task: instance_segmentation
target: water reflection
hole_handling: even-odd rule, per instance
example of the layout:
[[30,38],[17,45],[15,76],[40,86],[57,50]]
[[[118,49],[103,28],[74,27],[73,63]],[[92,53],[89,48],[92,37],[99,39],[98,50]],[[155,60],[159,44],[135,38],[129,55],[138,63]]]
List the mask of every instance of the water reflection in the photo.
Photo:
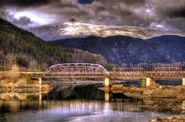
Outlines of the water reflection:
[[110,100],[110,93],[108,92],[103,93],[106,94],[104,96],[105,102],[109,102]]
[[[172,114],[168,113],[160,113],[151,109],[147,108],[147,106],[156,106],[155,104],[161,105],[157,101],[152,99],[147,101],[124,98],[121,94],[116,95],[108,93],[108,95],[104,94],[102,91],[97,89],[97,86],[87,86],[85,87],[79,86],[77,87],[69,87],[60,91],[54,92],[49,93],[48,95],[44,95],[40,96],[40,93],[36,94],[20,94],[14,93],[16,94],[0,93],[0,122],[43,122],[70,122],[95,122],[93,121],[100,122],[110,122],[115,121],[120,122],[124,121],[125,122],[148,122],[151,118],[155,118],[159,116],[167,116]],[[107,95],[110,102],[104,102]],[[183,102],[177,104],[172,105],[180,105],[182,109]]]
[[[162,114],[151,112],[144,112],[139,109],[139,105],[134,104],[136,103],[129,102],[131,103],[121,101],[123,102],[114,102],[110,103],[101,101],[83,100],[74,100],[54,101],[50,101],[46,100],[48,101],[42,101],[42,108],[39,108],[38,101],[29,101],[31,102],[25,101],[17,101],[13,101],[9,102],[8,101],[9,105],[4,104],[1,100],[0,108],[4,115],[0,116],[1,120],[5,118],[7,122],[26,122],[24,121],[30,122],[41,121],[45,122],[58,121],[75,121],[84,122],[88,120],[88,121],[93,122],[96,120],[98,122],[111,121],[115,120],[118,121],[135,121],[133,122],[141,121],[145,122],[152,118],[159,116],[165,115],[167,114]],[[9,112],[13,112],[12,114]],[[130,107],[132,106],[133,108]]]

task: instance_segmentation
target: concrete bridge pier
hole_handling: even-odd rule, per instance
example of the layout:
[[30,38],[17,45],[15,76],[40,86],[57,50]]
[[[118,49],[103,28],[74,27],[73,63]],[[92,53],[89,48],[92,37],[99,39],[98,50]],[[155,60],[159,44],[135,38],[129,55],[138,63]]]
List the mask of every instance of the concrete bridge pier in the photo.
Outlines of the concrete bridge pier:
[[154,82],[151,78],[148,77],[144,79],[140,82],[142,83],[141,86],[144,87],[150,87],[148,86],[152,85],[153,81]]
[[42,91],[42,78],[39,78],[39,90]]
[[42,78],[39,78],[39,102],[43,101],[42,100]]
[[107,77],[104,79],[104,86],[105,90],[104,88],[104,94],[105,102],[109,102],[110,98],[110,91],[111,79]]
[[104,86],[106,87],[110,87],[111,82],[110,78],[106,77],[104,80]]
[[157,84],[155,80],[149,77],[148,77],[144,80],[143,84],[144,82],[143,86],[144,84],[144,87],[155,86],[157,86]]
[[149,78],[146,78],[145,86],[147,87],[151,85],[152,79],[148,77]]
[[185,78],[182,78],[182,85],[185,86]]

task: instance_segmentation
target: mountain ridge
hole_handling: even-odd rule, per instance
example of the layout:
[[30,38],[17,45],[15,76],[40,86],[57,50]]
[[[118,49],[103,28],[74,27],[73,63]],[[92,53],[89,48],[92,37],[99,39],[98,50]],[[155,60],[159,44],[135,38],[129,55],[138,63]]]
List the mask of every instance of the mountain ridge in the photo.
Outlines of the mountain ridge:
[[88,51],[94,53],[103,55],[107,60],[110,63],[121,65],[127,64],[132,64],[136,65],[142,63],[176,63],[178,62],[183,63],[185,60],[185,51],[182,49],[185,49],[185,37],[176,36],[172,35],[162,35],[164,36],[160,36],[145,40],[137,38],[134,38],[126,36],[119,36],[101,37],[91,36],[83,38],[76,38],[64,39],[52,41],[50,43],[63,47],[71,47]]

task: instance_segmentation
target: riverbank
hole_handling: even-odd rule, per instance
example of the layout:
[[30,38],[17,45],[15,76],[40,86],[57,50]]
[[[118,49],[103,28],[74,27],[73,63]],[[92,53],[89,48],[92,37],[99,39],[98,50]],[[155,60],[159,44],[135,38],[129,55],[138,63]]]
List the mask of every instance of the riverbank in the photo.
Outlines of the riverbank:
[[14,82],[11,81],[7,78],[0,81],[0,92],[2,93],[6,92],[5,93],[7,92],[12,93],[10,92],[19,93],[37,93],[41,92],[43,93],[47,93],[52,90],[52,89],[51,85],[47,83],[43,83],[39,84],[39,80],[35,79],[31,79],[28,83],[28,80],[27,82],[25,78],[20,78]]
[[164,117],[151,120],[150,122],[185,122],[185,115],[181,115],[177,116],[165,117]]
[[16,82],[9,81],[11,80],[7,78],[0,81],[0,100],[5,101],[10,101],[15,100],[24,101],[28,99],[30,97],[34,98],[34,97],[38,99],[39,96],[39,99],[42,99],[42,95],[46,95],[47,94],[53,89],[50,84],[46,83],[39,83],[39,80],[37,79],[30,79],[29,83],[25,78],[21,78],[20,76],[20,78],[16,80]]
[[110,95],[110,101],[111,99],[111,94],[122,94],[124,98],[135,99],[141,101],[142,101],[142,106],[140,106],[141,109],[151,111],[158,112],[171,113],[175,113],[180,114],[185,113],[185,100],[183,95],[185,95],[185,91],[184,93],[185,87],[182,86],[166,87],[165,86],[157,88],[151,88],[133,87],[126,87],[122,85],[112,85],[112,87],[108,88],[101,88],[105,93],[109,93]]
[[182,85],[176,86],[158,86],[160,85],[156,86],[142,87],[134,87],[136,86],[127,87],[123,85],[112,85],[110,89],[111,92],[114,93],[122,93],[126,96],[132,98],[142,99],[147,98],[172,98],[185,100],[185,86],[180,86]]
[[[147,87],[139,87],[133,86],[127,87],[121,84],[116,84],[114,85],[113,85],[109,88],[100,88],[102,89],[106,92],[116,93],[120,93],[129,98],[140,99],[142,100],[142,105],[141,109],[157,112],[174,113],[180,114],[184,114],[185,112],[185,86],[180,85],[174,86],[160,86],[159,84],[155,84]],[[151,122],[185,122],[185,115],[175,115],[177,116],[165,117],[157,118],[150,121]]]

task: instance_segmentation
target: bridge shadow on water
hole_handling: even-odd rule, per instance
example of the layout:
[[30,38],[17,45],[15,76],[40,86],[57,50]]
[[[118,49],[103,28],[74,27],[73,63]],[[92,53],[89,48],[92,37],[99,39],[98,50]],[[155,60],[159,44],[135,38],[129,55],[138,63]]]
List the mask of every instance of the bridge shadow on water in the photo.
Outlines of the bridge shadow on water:
[[95,100],[104,100],[104,92],[98,89],[99,86],[100,88],[100,85],[90,85],[80,86],[68,85],[64,87],[59,86],[55,87],[48,95],[43,98],[48,99],[54,99],[61,100],[78,99]]
[[[66,100],[79,99],[92,100],[105,101],[106,94],[103,90],[99,89],[104,86],[101,84],[82,85],[66,84],[62,84],[59,86],[55,86],[54,89],[45,96],[44,95],[44,99],[51,100]],[[110,100],[108,101],[114,101],[114,99],[131,99],[133,98],[129,98],[123,94],[119,93],[114,94],[110,92],[108,93]],[[138,86],[140,85],[140,82],[135,81],[137,82],[129,81],[131,82],[127,82],[123,83],[124,85],[131,86],[131,85]]]
[[[179,114],[185,112],[185,101],[183,100],[176,99],[172,98],[149,98],[139,99],[129,98],[125,96],[121,93],[109,93],[109,103],[112,104],[114,110],[115,109],[116,111],[120,110],[124,110],[145,111],[161,112],[170,113],[175,113]],[[99,85],[88,85],[86,86],[82,86],[70,87],[63,89],[59,91],[58,92],[58,88],[56,92],[56,89],[48,94],[48,95],[44,97],[44,99],[49,100],[73,100],[78,99],[89,100],[93,100],[103,102],[106,100],[106,96],[104,91],[97,89],[101,86]],[[134,84],[137,85],[137,84],[138,83]]]

